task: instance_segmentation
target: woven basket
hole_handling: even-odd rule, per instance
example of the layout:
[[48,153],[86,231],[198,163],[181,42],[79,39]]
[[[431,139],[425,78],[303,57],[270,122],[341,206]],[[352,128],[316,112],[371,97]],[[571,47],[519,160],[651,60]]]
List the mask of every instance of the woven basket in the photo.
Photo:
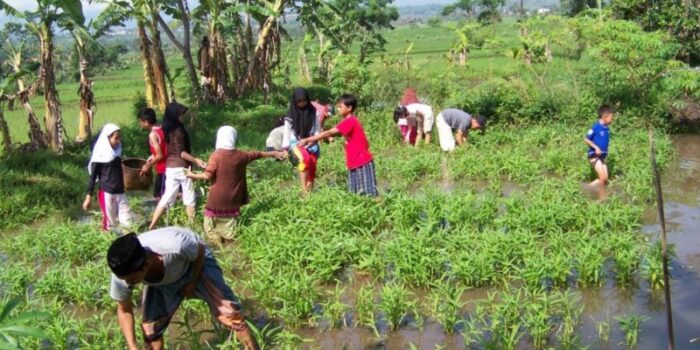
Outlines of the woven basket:
[[146,164],[146,160],[138,158],[127,158],[122,161],[123,174],[125,187],[125,191],[136,190],[146,190],[150,189],[153,179],[153,175],[151,171],[148,171],[144,176],[140,176],[141,169]]

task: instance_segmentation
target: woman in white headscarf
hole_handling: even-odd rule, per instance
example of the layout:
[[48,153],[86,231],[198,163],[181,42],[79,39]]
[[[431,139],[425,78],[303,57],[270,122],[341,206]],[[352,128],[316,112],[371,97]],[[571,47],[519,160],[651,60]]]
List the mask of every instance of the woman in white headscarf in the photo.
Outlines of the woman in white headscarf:
[[116,227],[118,223],[128,227],[131,223],[131,213],[125,193],[121,155],[122,150],[120,129],[117,125],[109,123],[104,126],[93,148],[88,167],[89,177],[86,196],[82,208],[87,211],[90,206],[95,183],[99,181],[98,201],[103,214],[102,227],[106,232]]
[[221,126],[217,132],[216,149],[209,159],[203,173],[186,172],[187,177],[196,180],[209,180],[211,184],[204,212],[204,230],[208,239],[213,243],[219,244],[234,238],[237,218],[240,214],[240,208],[249,202],[246,179],[246,170],[249,163],[259,158],[270,157],[284,158],[286,152],[282,151],[263,152],[243,151],[236,149],[237,130],[230,126]]

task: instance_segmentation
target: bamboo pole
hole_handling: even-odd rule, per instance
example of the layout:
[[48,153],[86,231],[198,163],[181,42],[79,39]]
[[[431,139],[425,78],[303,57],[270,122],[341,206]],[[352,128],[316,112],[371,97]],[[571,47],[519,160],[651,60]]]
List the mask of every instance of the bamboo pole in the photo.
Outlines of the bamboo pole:
[[662,260],[664,279],[664,293],[667,315],[668,341],[668,350],[675,350],[671,299],[670,288],[670,282],[668,266],[667,234],[665,221],[663,195],[661,187],[660,176],[657,165],[655,155],[655,149],[653,139],[653,132],[650,128],[649,132],[650,154],[650,158],[652,169],[654,176],[654,182],[656,191],[659,220],[661,229],[662,251]]

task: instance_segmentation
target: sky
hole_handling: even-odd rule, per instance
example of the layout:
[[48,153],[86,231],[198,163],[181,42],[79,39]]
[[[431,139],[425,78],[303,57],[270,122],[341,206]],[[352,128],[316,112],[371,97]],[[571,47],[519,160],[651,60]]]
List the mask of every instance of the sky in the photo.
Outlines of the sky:
[[[443,5],[451,3],[457,0],[395,0],[394,4],[398,6],[424,5],[431,4],[439,4]],[[84,13],[88,20],[96,17],[107,4],[99,4],[95,3],[89,4],[87,0],[82,0]],[[19,10],[32,10],[36,8],[36,0],[4,0],[10,5]],[[7,17],[4,13],[0,13],[0,25],[2,25],[9,20],[12,18]],[[192,4],[196,2],[196,0],[188,0]]]
[[[85,0],[81,0],[83,7],[83,11],[85,15],[88,20],[97,17],[103,8],[107,6],[107,4],[98,4],[94,3],[90,4]],[[36,9],[36,1],[32,0],[3,0],[11,6],[21,11],[27,10],[31,10]],[[0,25],[4,24],[7,21],[13,19],[11,17],[7,17],[3,12],[0,16]]]

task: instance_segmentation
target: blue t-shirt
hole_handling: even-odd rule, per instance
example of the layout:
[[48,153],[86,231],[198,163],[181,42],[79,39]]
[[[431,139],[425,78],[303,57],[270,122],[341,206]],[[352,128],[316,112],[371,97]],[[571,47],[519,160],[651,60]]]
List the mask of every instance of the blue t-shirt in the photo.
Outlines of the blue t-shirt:
[[[601,152],[601,158],[605,158],[607,156],[609,143],[609,128],[598,120],[587,133],[587,139],[591,141],[600,148]],[[589,146],[588,153],[588,157],[594,157],[596,154],[595,149]]]

